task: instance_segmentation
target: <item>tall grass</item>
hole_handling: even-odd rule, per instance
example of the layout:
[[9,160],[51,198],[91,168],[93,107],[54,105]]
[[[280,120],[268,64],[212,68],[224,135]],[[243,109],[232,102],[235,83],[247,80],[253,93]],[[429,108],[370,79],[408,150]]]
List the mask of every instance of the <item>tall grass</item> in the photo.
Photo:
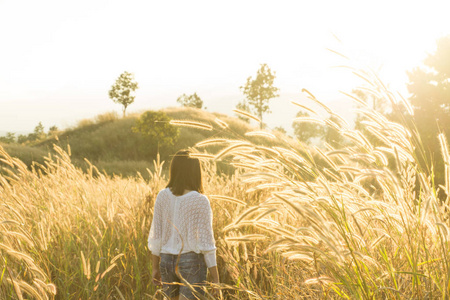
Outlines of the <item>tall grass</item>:
[[[314,120],[310,122],[323,122],[340,132],[346,139],[346,147],[337,149],[327,144],[324,150],[314,147],[301,154],[295,147],[262,147],[243,140],[216,141],[224,146],[213,158],[219,160],[228,156],[232,158],[232,164],[241,169],[243,180],[257,184],[246,192],[262,192],[257,202],[246,209],[225,228],[225,240],[257,245],[255,241],[265,237],[271,242],[266,251],[274,251],[303,269],[305,276],[298,278],[301,291],[284,290],[284,297],[340,297],[352,299],[410,298],[431,299],[448,299],[450,290],[449,247],[449,220],[448,216],[450,162],[447,145],[444,135],[439,135],[446,169],[446,186],[436,187],[433,182],[432,167],[420,164],[423,146],[412,122],[412,109],[404,99],[399,99],[389,92],[374,74],[361,72],[357,74],[371,84],[366,90],[390,101],[400,123],[395,123],[370,108],[362,100],[354,99],[364,106],[360,111],[365,118],[364,126],[377,140],[372,142],[360,131],[349,128],[345,121],[337,118],[338,122]],[[275,296],[276,286],[268,291],[261,291],[261,286],[247,279],[249,289],[258,292],[260,299],[265,295]],[[331,115],[335,114],[306,90],[310,99]],[[437,193],[440,188],[448,195],[445,201],[438,200]],[[245,274],[237,271],[235,279]],[[250,229],[260,234],[247,234]],[[282,261],[280,270],[286,264]]]
[[[149,212],[148,197],[162,186],[162,180],[154,175],[150,185],[141,178],[125,179],[118,177],[108,178],[91,166],[86,174],[74,167],[68,154],[56,147],[58,155],[54,157],[48,157],[45,165],[30,171],[25,165],[1,150],[2,162],[13,167],[14,172],[7,176],[0,177],[1,182],[0,195],[2,202],[0,220],[2,234],[0,238],[1,252],[0,271],[2,271],[0,295],[0,299],[16,298],[20,299],[22,294],[33,295],[37,299],[51,298],[55,290],[57,299],[103,299],[116,295],[133,296],[137,299],[146,292],[152,291],[149,279],[149,257],[145,250],[147,233],[151,218],[144,211]],[[52,289],[49,293],[41,288],[42,283],[51,284]],[[33,290],[41,295],[32,294]]]
[[[358,73],[371,84],[366,90],[390,101],[400,121],[396,123],[365,106],[361,110],[365,117],[364,127],[377,141],[352,128],[337,116],[332,120],[308,120],[319,122],[338,130],[345,139],[347,146],[337,149],[329,145],[320,148],[293,142],[265,132],[236,133],[222,118],[216,122],[222,130],[232,131],[225,138],[212,132],[212,137],[197,144],[195,156],[204,160],[206,193],[210,199],[213,211],[223,298],[230,299],[324,299],[336,298],[359,299],[447,299],[449,295],[449,232],[450,157],[445,136],[440,136],[446,171],[446,185],[434,186],[432,167],[424,165],[422,145],[411,120],[411,110],[407,102],[389,92],[374,74]],[[158,292],[151,282],[150,255],[146,247],[155,196],[166,183],[161,161],[156,160],[147,180],[140,176],[134,178],[108,177],[87,162],[87,173],[74,166],[68,153],[56,147],[56,154],[46,158],[45,163],[30,170],[20,161],[9,156],[7,152],[0,148],[0,157],[3,168],[0,177],[0,299],[156,299]],[[236,170],[233,176],[217,176],[217,161],[229,161]],[[313,102],[329,113],[334,113],[309,92],[305,91]],[[255,142],[255,137],[272,141],[273,146]],[[437,198],[438,189],[447,194],[445,201]],[[204,153],[205,146],[213,153]]]

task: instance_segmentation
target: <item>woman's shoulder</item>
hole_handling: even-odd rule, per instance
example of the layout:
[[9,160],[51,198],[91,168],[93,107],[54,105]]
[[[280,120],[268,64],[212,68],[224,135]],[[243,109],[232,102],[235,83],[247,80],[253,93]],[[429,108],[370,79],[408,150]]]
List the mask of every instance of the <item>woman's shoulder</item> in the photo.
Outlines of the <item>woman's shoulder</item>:
[[186,194],[184,195],[188,195],[188,193],[191,197],[200,198],[205,198],[207,197],[203,194],[197,191],[191,190],[193,191],[190,191]]
[[198,204],[202,205],[208,205],[210,204],[209,200],[206,195],[203,194],[196,191],[192,191],[191,193],[190,191],[190,196],[189,198]]
[[170,188],[166,188],[164,189],[163,189],[158,193],[157,198],[166,198],[173,194],[171,193]]

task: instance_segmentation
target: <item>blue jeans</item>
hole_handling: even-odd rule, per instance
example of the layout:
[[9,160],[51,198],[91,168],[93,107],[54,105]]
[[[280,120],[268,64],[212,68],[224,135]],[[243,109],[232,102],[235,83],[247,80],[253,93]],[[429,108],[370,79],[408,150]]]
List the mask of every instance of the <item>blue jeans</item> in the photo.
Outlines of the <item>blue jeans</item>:
[[[204,294],[201,287],[206,281],[207,269],[203,254],[198,254],[193,252],[190,252],[179,255],[180,258],[177,266],[178,255],[176,255],[161,253],[160,268],[161,277],[163,284],[163,290],[166,295],[170,297],[174,297],[180,294],[184,295],[187,299],[197,299],[196,295],[203,295]],[[191,285],[193,285],[194,290],[184,284],[183,280],[181,280],[180,276]],[[177,275],[176,270],[178,269],[179,274]]]

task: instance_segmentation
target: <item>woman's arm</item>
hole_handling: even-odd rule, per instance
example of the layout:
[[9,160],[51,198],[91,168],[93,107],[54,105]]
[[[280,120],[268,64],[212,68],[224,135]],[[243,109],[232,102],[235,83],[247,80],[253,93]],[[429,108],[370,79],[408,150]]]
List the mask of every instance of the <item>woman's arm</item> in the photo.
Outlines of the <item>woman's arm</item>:
[[216,284],[220,283],[219,279],[219,275],[218,271],[217,266],[213,266],[213,267],[208,268],[211,278],[211,282]]
[[[214,284],[218,284],[220,283],[218,270],[217,266],[213,266],[213,267],[208,268],[210,276],[211,277],[210,282]],[[218,298],[220,294],[221,293],[219,288],[216,286],[212,286],[212,293],[215,298]]]
[[157,197],[155,203],[153,213],[153,217],[150,231],[148,239],[148,247],[152,253],[152,276],[153,282],[156,286],[160,286],[161,282],[160,267],[159,268],[160,260],[161,241],[162,227],[162,212],[161,201],[162,193],[160,192]]
[[162,204],[163,190],[157,196],[154,207],[153,211],[153,215],[152,222],[148,238],[148,247],[153,255],[159,256],[161,248],[162,229],[163,225],[163,209]]
[[219,283],[219,279],[216,260],[216,249],[214,236],[213,229],[213,219],[212,210],[208,199],[206,196],[202,196],[200,208],[198,212],[199,232],[199,243],[200,249],[204,256],[206,264],[210,272],[213,283]]
[[160,286],[161,284],[161,277],[159,263],[160,265],[160,257],[152,254],[152,274],[153,284],[157,286]]

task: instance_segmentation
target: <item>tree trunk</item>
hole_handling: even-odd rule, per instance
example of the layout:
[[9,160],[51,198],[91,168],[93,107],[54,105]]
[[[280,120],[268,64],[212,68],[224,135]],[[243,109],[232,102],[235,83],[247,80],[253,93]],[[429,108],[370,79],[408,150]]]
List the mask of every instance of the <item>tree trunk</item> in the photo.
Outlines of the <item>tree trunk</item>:
[[258,116],[260,120],[260,130],[264,129],[263,128],[263,119],[262,117],[263,113],[262,109],[263,105],[263,102],[260,98],[259,100],[259,108],[258,110],[259,116]]

